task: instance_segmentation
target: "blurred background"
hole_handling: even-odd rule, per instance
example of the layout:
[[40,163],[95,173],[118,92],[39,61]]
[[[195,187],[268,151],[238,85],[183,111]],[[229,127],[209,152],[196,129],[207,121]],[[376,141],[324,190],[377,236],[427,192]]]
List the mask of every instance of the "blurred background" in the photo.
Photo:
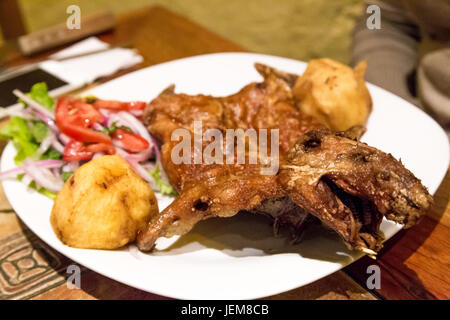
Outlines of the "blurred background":
[[152,5],[162,5],[249,49],[258,52],[283,56],[303,60],[326,56],[345,63],[349,63],[350,55],[351,33],[357,17],[362,14],[363,0],[254,0],[100,0],[18,0],[27,33],[63,22],[67,19],[66,7],[73,4],[80,6],[82,15],[87,15],[108,9],[115,13],[119,13]]

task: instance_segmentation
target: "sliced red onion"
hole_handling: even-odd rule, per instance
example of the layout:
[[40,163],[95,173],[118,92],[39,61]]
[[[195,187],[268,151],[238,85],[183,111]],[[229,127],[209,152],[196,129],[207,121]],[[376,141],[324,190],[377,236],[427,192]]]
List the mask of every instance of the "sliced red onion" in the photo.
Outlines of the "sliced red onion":
[[155,153],[155,155],[157,162],[160,162],[161,160],[161,155],[158,145],[159,147],[157,140],[151,135],[150,134],[151,144]]
[[[25,171],[25,165],[24,165],[8,170],[4,171],[0,173],[0,180],[8,178],[16,178],[18,174],[24,173]],[[34,162],[34,165],[38,168],[58,168],[62,166],[63,165],[63,161],[57,160],[44,160],[40,161]]]
[[[161,156],[156,139],[153,136],[149,135],[152,142],[151,144],[152,148],[147,149],[147,150],[140,153],[135,154],[131,154],[119,147],[116,148],[117,153],[121,156],[133,166],[133,164],[138,165],[145,170],[142,165],[138,163],[149,159],[150,155],[155,151],[156,159],[156,163],[159,167],[160,173],[161,178],[168,182],[169,182],[167,175],[164,170],[161,163]],[[149,181],[149,179],[154,183],[153,178],[147,173],[147,175],[141,174],[145,180]],[[143,175],[150,177],[146,179]]]
[[[108,121],[106,125],[107,127],[111,127],[113,123],[117,123],[116,124],[117,127],[124,126],[131,127],[129,123],[126,121],[121,117],[120,117],[116,114],[111,114],[108,119]],[[129,128],[131,129],[133,128]]]
[[28,109],[24,109],[24,108],[23,104],[18,104],[16,105],[11,107],[3,108],[0,109],[0,119],[10,116],[10,117],[15,116],[17,116],[23,118],[27,120],[31,120],[34,119],[34,116],[28,112]]
[[123,149],[124,148],[123,144],[120,140],[114,139],[112,139],[112,144],[116,147]]
[[17,104],[17,105],[10,107],[6,108],[2,108],[0,111],[0,119],[11,115],[13,113],[19,112],[21,113],[24,109],[24,108],[23,104]]
[[143,115],[143,110],[130,110],[130,113],[135,116],[138,117],[139,117]]
[[59,138],[63,143],[65,145],[71,141],[71,138],[66,135],[62,133],[59,136]]
[[[118,153],[123,155],[121,156],[125,157],[126,156],[130,158],[130,160],[140,162],[148,160],[153,154],[153,146],[151,142],[152,141],[147,140],[149,143],[149,147],[145,150],[138,153],[131,154],[124,150],[119,150]],[[122,125],[129,126],[131,125],[127,121],[123,121],[123,119],[119,117],[114,117],[117,115],[112,115],[109,119],[113,122],[117,121],[118,126]],[[122,142],[117,140],[113,139],[112,143],[117,148],[124,149]]]
[[13,90],[14,95],[22,100],[26,103],[32,108],[44,115],[53,120],[55,119],[54,114],[46,108],[29,97],[19,90],[17,89]]
[[31,185],[29,184],[34,180],[27,174],[25,174],[22,179],[21,182],[27,186]]
[[33,120],[36,118],[32,115],[28,114],[24,112],[15,112],[10,114],[11,118],[13,116],[17,116],[27,120]]
[[47,124],[48,127],[56,134],[60,133],[59,132],[59,128],[58,128],[53,120],[49,118],[45,115],[37,111],[35,113],[38,118]]
[[101,124],[97,123],[94,123],[92,127],[94,127],[92,128],[98,131],[103,131],[104,129],[104,128]]
[[55,134],[59,134],[59,129],[56,125],[54,121],[41,113],[31,108],[26,108],[28,109],[24,109],[23,112],[24,113],[31,117],[36,118],[37,118],[47,124],[47,125]]
[[149,148],[141,152],[129,155],[130,159],[135,160],[133,161],[141,162],[149,160],[152,157],[153,153],[153,148]]
[[146,160],[153,156],[153,151],[156,150],[155,152],[159,152],[157,149],[156,141],[149,133],[141,121],[140,121],[131,114],[127,112],[122,111],[115,115],[120,122],[124,122],[134,132],[138,134],[143,138],[149,143],[149,148],[137,154],[130,155],[135,161],[141,162]]
[[166,174],[162,165],[161,158],[161,154],[159,149],[157,140],[156,139],[153,135],[148,135],[151,137],[152,141],[153,149],[155,152],[156,160],[156,164],[158,165],[160,173],[160,177],[164,180],[169,183],[169,180],[167,174]]
[[52,134],[50,134],[41,142],[39,147],[34,154],[33,157],[38,158],[49,149],[49,148],[55,140],[57,138]]
[[[47,169],[55,168],[59,168],[62,166],[63,162],[59,160],[46,160],[34,162],[29,159],[27,159],[23,165],[0,173],[0,180],[11,178],[17,178],[17,175],[25,173],[23,180],[28,186],[33,179],[37,183],[41,185],[34,175],[29,173],[39,172],[40,170],[44,171],[44,170],[51,174],[51,172]],[[55,186],[59,186],[60,184],[54,176],[56,182],[52,186],[49,190],[55,189]],[[40,176],[38,173],[37,177],[40,178]],[[40,182],[46,182],[45,180]],[[50,185],[50,183],[47,184]]]
[[144,180],[148,182],[153,190],[158,190],[158,188],[154,180],[146,169],[141,166],[141,165],[134,161],[132,161],[125,159],[132,167]]
[[56,168],[61,167],[64,163],[63,161],[59,160],[44,160],[40,161],[34,162],[34,166],[38,167],[39,168]]
[[97,152],[96,154],[95,152],[92,158],[93,159],[95,159],[105,155],[105,153],[101,152]]
[[110,118],[111,114],[111,112],[110,110],[102,109],[98,109],[98,111],[102,114],[103,118],[102,125],[108,127],[109,127]]
[[129,153],[123,149],[118,145],[116,145],[116,151],[119,155],[128,160],[136,162],[142,162],[148,160],[153,154],[153,149],[148,149],[144,151],[137,153],[133,154]]
[[62,154],[64,153],[64,146],[60,143],[59,142],[56,138],[55,136],[55,138],[52,142],[52,144],[51,144],[53,148],[57,151]]
[[155,168],[155,164],[150,162],[149,162],[142,164],[142,167],[148,171],[153,171]]
[[137,163],[133,161],[128,161],[130,164],[141,177],[145,180],[149,182],[153,180],[149,173],[143,167]]
[[37,185],[41,186],[52,192],[57,192],[61,189],[63,185],[63,181],[54,176],[51,171],[46,168],[39,168],[35,165],[33,161],[28,159],[24,161],[24,167],[25,173],[29,175],[33,179]]
[[64,167],[63,165],[62,171],[65,172],[75,172],[79,167],[79,162],[77,161],[70,161],[72,162],[68,162]]
[[0,180],[11,178],[16,178],[17,176],[18,175],[24,172],[24,167],[22,166],[7,170],[0,173]]
[[11,111],[6,113],[2,113],[0,116],[0,119],[8,116],[12,117],[15,116],[20,117],[27,120],[32,120],[34,119],[33,115],[30,114],[25,112],[25,110],[23,111]]
[[124,158],[124,159],[129,157],[130,155],[130,154],[121,148],[120,147],[116,147],[116,151],[118,155]]
[[149,142],[150,146],[152,145],[152,141],[150,137],[150,134],[141,121],[140,121],[134,116],[128,112],[120,111],[122,112],[117,113],[117,116],[125,122],[127,122],[129,127],[135,132]]
[[54,176],[59,180],[62,180],[61,173],[60,175],[59,168],[52,168],[51,171]]
[[103,108],[99,109],[98,109],[101,114],[105,117],[109,117],[111,115],[111,111],[106,109],[101,109]]

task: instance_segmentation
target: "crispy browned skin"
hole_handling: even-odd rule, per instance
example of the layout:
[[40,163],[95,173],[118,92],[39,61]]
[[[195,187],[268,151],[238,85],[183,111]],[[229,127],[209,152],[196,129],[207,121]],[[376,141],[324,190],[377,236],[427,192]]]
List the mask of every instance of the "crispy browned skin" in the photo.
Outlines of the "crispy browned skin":
[[[173,87],[166,90],[147,107],[144,117],[150,132],[162,142],[162,163],[170,181],[180,194],[169,207],[160,214],[158,218],[148,224],[148,228],[138,235],[138,245],[141,250],[150,250],[158,237],[187,233],[198,221],[211,217],[230,217],[243,210],[257,212],[274,216],[279,222],[294,221],[302,226],[306,213],[292,204],[279,184],[276,175],[260,175],[260,164],[255,165],[183,164],[175,165],[171,159],[171,150],[179,141],[171,141],[171,133],[178,128],[184,128],[193,132],[193,120],[202,120],[202,131],[212,128],[223,130],[227,128],[254,128],[277,129],[283,127],[280,131],[280,156],[284,157],[289,149],[303,133],[323,127],[309,117],[301,117],[294,105],[291,89],[285,82],[274,75],[266,75],[266,82],[248,84],[237,94],[224,98],[216,98],[202,95],[194,96],[173,93]],[[284,207],[294,207],[281,215],[276,209],[282,202]],[[264,201],[268,199],[276,199],[276,201]],[[304,215],[299,218],[299,211]]]
[[[230,217],[243,210],[269,215],[275,219],[275,224],[291,224],[294,230],[301,230],[308,219],[307,211],[321,220],[340,234],[349,248],[359,249],[372,254],[381,247],[382,238],[379,234],[379,225],[383,216],[410,225],[427,209],[431,201],[431,196],[415,177],[391,156],[354,140],[363,132],[356,130],[336,135],[326,130],[314,119],[300,112],[295,106],[295,100],[291,88],[297,76],[277,71],[264,65],[256,65],[257,70],[263,75],[264,81],[260,83],[251,83],[232,96],[220,98],[202,95],[192,96],[174,93],[170,87],[149,104],[145,111],[144,118],[150,132],[162,142],[162,164],[172,184],[180,194],[173,203],[150,222],[147,228],[138,235],[137,244],[140,249],[146,251],[152,249],[157,238],[163,236],[181,235],[189,231],[198,221],[212,217]],[[202,120],[203,130],[214,128],[223,131],[228,128],[279,129],[280,161],[280,172],[276,175],[260,175],[261,165],[174,164],[171,159],[171,150],[179,141],[171,141],[171,133],[179,127],[193,131],[194,120]],[[312,166],[310,171],[301,170],[307,165]],[[381,172],[389,171],[389,179]],[[309,137],[318,137],[319,143]],[[354,154],[361,154],[363,160]]]
[[417,178],[392,156],[367,145],[348,138],[339,133],[334,133],[328,130],[311,131],[304,135],[288,153],[286,161],[282,166],[279,175],[279,181],[284,186],[292,200],[312,214],[321,219],[325,224],[338,231],[349,247],[368,252],[366,248],[377,251],[382,243],[378,231],[383,215],[389,219],[404,224],[406,228],[414,225],[431,203],[432,198]]

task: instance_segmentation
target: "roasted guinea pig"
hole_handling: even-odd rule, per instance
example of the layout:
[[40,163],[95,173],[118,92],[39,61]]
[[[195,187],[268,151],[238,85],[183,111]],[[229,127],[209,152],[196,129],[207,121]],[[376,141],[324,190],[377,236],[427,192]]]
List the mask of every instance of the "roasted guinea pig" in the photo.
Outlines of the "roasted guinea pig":
[[[263,82],[249,84],[236,94],[225,97],[198,95],[175,94],[173,86],[164,91],[145,108],[144,119],[149,131],[162,143],[162,164],[172,185],[177,189],[179,195],[170,206],[151,219],[146,228],[138,233],[137,244],[142,251],[150,251],[158,237],[186,234],[199,221],[213,217],[230,217],[242,211],[264,214],[273,218],[276,225],[288,225],[296,238],[310,221],[319,220],[339,234],[350,249],[357,249],[374,256],[381,247],[383,238],[378,230],[383,217],[403,223],[407,226],[413,225],[430,205],[432,198],[417,178],[393,157],[358,141],[364,131],[363,127],[355,127],[343,132],[333,132],[316,119],[300,110],[293,89],[299,77],[257,63],[256,68],[264,78]],[[202,133],[212,128],[224,133],[228,129],[276,129],[279,141],[279,170],[273,174],[260,174],[267,164],[261,161],[251,164],[216,164],[173,163],[171,155],[178,142],[171,140],[171,133],[178,129],[186,129],[190,136],[194,136],[196,119],[202,121]],[[247,146],[246,157],[252,147]],[[208,146],[202,144],[202,150]]]

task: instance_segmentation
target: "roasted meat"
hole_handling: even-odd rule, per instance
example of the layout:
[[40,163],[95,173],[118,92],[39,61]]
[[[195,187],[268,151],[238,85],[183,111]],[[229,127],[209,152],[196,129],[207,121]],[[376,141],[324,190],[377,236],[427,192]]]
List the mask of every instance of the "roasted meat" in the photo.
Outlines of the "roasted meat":
[[[413,225],[429,206],[432,199],[418,179],[393,157],[358,141],[363,130],[357,127],[345,132],[335,133],[330,131],[313,118],[299,111],[292,89],[297,79],[296,75],[285,73],[257,63],[256,68],[264,78],[263,82],[249,84],[236,94],[227,97],[195,96],[174,93],[174,87],[170,87],[148,105],[143,116],[149,130],[162,144],[162,165],[170,181],[180,194],[171,205],[150,221],[147,227],[139,233],[137,240],[138,247],[145,252],[151,250],[158,237],[186,234],[198,221],[213,217],[230,217],[241,211],[246,211],[263,214],[273,218],[275,231],[280,225],[288,225],[293,231],[294,236],[298,237],[308,222],[318,218],[338,233],[349,248],[360,250],[372,255],[380,248],[383,240],[378,228],[383,217],[403,223],[407,226]],[[278,129],[279,147],[278,157],[280,170],[274,174],[262,174],[262,169],[267,168],[267,163],[259,159],[254,163],[235,164],[197,163],[194,158],[188,163],[174,163],[171,157],[179,141],[172,141],[172,133],[178,129],[186,129],[191,138],[210,129],[217,129],[225,135],[226,129],[267,129],[272,139],[273,132],[269,129]],[[250,158],[252,148],[250,138],[245,150],[246,160]],[[204,151],[209,145],[204,142],[194,147]],[[196,132],[195,121],[202,121],[201,132]],[[226,142],[220,142],[227,151]],[[269,147],[269,152],[273,155],[275,151]]]
[[[228,128],[255,129],[261,128],[268,129],[284,127],[279,134],[280,157],[284,157],[289,149],[303,133],[323,127],[310,117],[301,117],[295,107],[290,86],[283,80],[272,74],[266,74],[267,81],[249,84],[236,94],[225,98],[217,98],[203,95],[191,96],[183,94],[174,94],[173,87],[168,88],[158,97],[149,104],[145,111],[144,118],[150,132],[162,142],[161,151],[161,161],[169,179],[180,195],[155,219],[138,235],[138,245],[141,250],[150,250],[158,237],[187,233],[198,221],[211,217],[230,217],[241,211],[257,212],[260,207],[262,214],[278,216],[279,212],[269,209],[271,203],[263,201],[269,199],[281,199],[287,195],[279,183],[276,175],[261,175],[261,164],[235,164],[202,164],[186,163],[175,164],[172,160],[172,151],[179,141],[171,141],[172,132],[180,128],[187,129],[194,137],[194,121],[202,120],[202,134],[208,129],[217,129],[223,132]],[[303,210],[298,209],[287,197],[283,202],[289,203],[295,208],[276,220],[285,221],[298,220],[298,212]],[[289,214],[296,216],[292,219],[288,219]]]
[[278,177],[281,184],[295,203],[317,217],[328,226],[337,231],[350,247],[369,253],[373,250],[377,251],[381,246],[382,239],[378,229],[384,215],[389,219],[404,224],[406,228],[414,225],[433,200],[419,180],[398,161],[390,155],[352,139],[341,133],[334,133],[329,130],[307,132],[288,153],[286,161],[281,167]]

